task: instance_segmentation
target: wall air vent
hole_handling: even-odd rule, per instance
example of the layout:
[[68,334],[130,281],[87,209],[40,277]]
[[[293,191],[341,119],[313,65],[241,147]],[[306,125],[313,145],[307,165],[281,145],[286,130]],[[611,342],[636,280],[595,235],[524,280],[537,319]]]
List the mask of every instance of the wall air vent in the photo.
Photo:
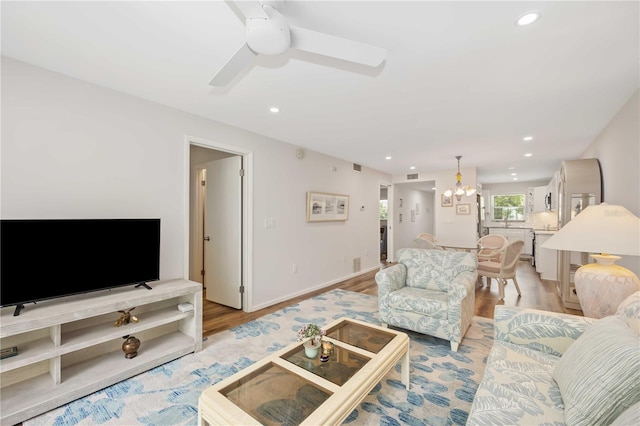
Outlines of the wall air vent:
[[419,177],[418,173],[415,173],[411,174],[407,174],[406,177],[407,180],[415,180],[419,178]]
[[354,163],[353,164],[353,171],[360,172],[362,171],[362,166],[358,164]]

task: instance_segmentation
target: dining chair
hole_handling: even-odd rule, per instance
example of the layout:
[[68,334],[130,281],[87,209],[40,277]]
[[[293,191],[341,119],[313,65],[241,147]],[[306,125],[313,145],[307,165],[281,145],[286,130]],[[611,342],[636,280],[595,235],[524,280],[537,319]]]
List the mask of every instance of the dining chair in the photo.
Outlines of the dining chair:
[[413,240],[413,248],[430,249],[442,250],[442,247],[439,246],[434,242],[421,238],[417,238]]
[[477,255],[479,261],[492,260],[496,262],[500,262],[500,257],[503,250],[507,246],[508,242],[507,238],[505,236],[497,234],[489,234],[480,238],[477,243],[478,248]]
[[433,243],[436,243],[437,241],[435,237],[431,234],[427,233],[421,233],[416,237],[419,238],[424,239]]
[[486,277],[487,281],[487,287],[490,287],[490,278],[496,278],[499,285],[499,294],[500,300],[504,300],[504,289],[508,279],[512,280],[516,288],[518,295],[521,296],[521,292],[516,277],[516,272],[519,259],[524,249],[524,241],[520,240],[514,240],[509,242],[504,249],[499,262],[491,259],[480,261],[478,263],[478,275]]

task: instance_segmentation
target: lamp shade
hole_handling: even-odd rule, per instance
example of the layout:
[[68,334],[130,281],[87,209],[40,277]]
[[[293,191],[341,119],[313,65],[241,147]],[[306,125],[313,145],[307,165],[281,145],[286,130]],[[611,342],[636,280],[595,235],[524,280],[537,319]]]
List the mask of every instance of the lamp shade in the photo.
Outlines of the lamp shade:
[[542,248],[559,250],[624,255],[640,256],[640,219],[624,207],[619,205],[609,205],[605,203],[597,205],[590,205],[578,214],[543,244]]

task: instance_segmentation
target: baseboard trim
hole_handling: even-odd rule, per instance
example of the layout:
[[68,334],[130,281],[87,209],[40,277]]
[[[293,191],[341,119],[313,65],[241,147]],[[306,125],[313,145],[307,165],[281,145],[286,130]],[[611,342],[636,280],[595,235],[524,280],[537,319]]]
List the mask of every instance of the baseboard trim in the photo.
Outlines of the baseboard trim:
[[258,305],[254,305],[252,310],[247,312],[254,312],[288,300],[314,292],[341,282],[370,272],[375,270],[379,270],[381,266],[377,265],[342,277],[317,285],[311,288],[305,289],[302,291],[290,294],[284,297],[273,299],[267,302]]

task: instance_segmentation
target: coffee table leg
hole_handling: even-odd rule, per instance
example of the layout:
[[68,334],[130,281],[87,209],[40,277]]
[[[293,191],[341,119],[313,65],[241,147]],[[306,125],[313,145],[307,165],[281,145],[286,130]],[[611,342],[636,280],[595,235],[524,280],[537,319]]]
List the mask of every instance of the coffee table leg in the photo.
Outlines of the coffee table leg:
[[402,364],[401,368],[402,382],[405,386],[407,390],[409,390],[410,384],[410,362],[409,351],[408,349],[403,358]]

